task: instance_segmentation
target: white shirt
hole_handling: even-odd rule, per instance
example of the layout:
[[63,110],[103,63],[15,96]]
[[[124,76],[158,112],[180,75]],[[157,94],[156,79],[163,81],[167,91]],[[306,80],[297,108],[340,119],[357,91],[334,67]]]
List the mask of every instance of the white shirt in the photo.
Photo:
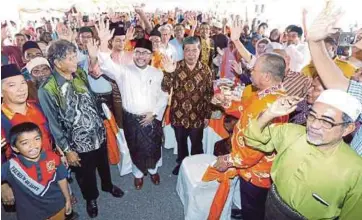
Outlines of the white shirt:
[[176,54],[175,61],[177,62],[183,60],[184,58],[183,44],[178,41],[177,38],[175,38],[168,43],[172,45],[173,45],[176,50]]
[[290,56],[290,70],[294,72],[301,72],[301,71],[303,68],[304,67],[310,63],[311,59],[310,50],[309,52],[308,44],[306,43],[300,43],[297,45],[292,45],[294,44],[287,46],[285,44],[285,49],[286,53]]
[[161,47],[160,52],[163,54],[175,61],[177,61],[177,57],[178,57],[176,48],[170,43],[168,43],[166,48],[162,48]]
[[122,101],[122,105],[125,110],[130,113],[140,115],[150,112],[156,115],[156,119],[161,121],[168,101],[168,93],[162,92],[161,85],[163,78],[163,72],[151,66],[148,66],[144,69],[139,68],[133,63],[129,65],[120,65],[113,62],[109,53],[104,53],[100,52],[98,56],[100,68],[102,72],[112,79],[115,80],[120,90]]

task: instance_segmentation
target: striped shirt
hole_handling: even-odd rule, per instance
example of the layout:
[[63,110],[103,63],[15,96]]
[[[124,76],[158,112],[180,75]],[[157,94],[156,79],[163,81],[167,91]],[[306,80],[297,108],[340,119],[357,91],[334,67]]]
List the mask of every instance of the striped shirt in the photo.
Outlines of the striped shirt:
[[283,83],[283,85],[286,91],[289,96],[296,96],[304,98],[306,95],[311,85],[312,79],[311,77],[306,76],[302,73],[298,72],[289,71],[285,76]]
[[[355,97],[362,103],[362,83],[352,80],[351,79],[347,92],[354,96]],[[360,155],[362,156],[362,125],[356,133],[351,143],[351,147]],[[361,114],[359,120],[362,121],[362,116]]]

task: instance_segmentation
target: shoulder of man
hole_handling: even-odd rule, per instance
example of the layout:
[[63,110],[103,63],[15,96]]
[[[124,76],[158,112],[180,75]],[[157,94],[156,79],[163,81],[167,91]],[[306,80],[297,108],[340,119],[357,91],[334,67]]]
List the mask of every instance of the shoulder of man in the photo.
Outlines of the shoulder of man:
[[44,90],[50,94],[52,95],[56,95],[57,94],[59,89],[58,87],[59,87],[54,76],[55,75],[50,75],[47,80],[40,85],[39,90]]

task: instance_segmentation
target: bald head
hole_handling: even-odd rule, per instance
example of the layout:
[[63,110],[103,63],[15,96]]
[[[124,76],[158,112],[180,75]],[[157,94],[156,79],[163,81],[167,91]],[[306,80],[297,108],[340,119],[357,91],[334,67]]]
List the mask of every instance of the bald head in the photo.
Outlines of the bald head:
[[259,57],[258,59],[260,59],[261,63],[261,71],[266,73],[270,73],[275,81],[278,82],[282,82],[284,78],[286,67],[286,63],[283,57],[282,56],[275,53],[266,53]]

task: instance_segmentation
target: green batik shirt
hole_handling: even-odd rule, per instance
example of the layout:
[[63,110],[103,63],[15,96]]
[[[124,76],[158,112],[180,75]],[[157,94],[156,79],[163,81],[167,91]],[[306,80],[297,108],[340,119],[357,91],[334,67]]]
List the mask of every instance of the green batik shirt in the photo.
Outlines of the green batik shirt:
[[271,177],[281,198],[292,208],[296,210],[308,219],[333,219],[339,216],[339,220],[357,220],[362,219],[362,158],[345,143],[341,142],[336,148],[329,152],[323,152],[313,145],[307,143],[306,128],[295,124],[271,125],[261,131],[256,120],[251,120],[248,126],[244,132],[244,137],[247,145],[259,150],[266,152],[271,152],[276,149],[277,153],[271,169]]
[[99,149],[105,140],[105,130],[101,116],[100,111],[97,106],[95,97],[89,86],[86,73],[78,67],[78,69],[71,80],[67,80],[56,71],[54,70],[52,74],[44,84],[38,89],[38,96],[41,107],[49,122],[50,129],[55,141],[56,145],[60,147],[63,151],[72,150],[78,153],[85,153]]

